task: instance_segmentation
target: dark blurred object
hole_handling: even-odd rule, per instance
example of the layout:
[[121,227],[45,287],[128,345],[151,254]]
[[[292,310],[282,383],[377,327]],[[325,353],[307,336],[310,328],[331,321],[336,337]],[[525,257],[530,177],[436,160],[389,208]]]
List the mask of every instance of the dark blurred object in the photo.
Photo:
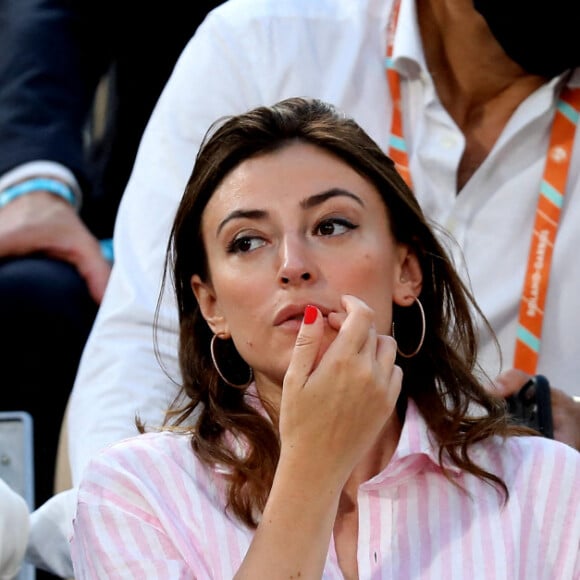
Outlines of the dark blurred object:
[[[149,2],[101,0],[0,0],[0,175],[29,162],[41,160],[58,163],[68,168],[75,176],[83,192],[81,219],[98,240],[112,237],[117,208],[129,176],[142,133],[178,56],[207,13],[224,0],[210,0]],[[83,279],[71,265],[39,254],[0,258],[0,350],[2,362],[0,411],[27,411],[34,419],[35,500],[37,508],[52,496],[60,428],[82,351],[97,310]],[[36,579],[55,578],[40,569]]]
[[515,422],[532,428],[539,432],[544,436],[549,438],[553,438],[553,425],[550,388],[549,382],[545,376],[541,375],[535,375],[514,395],[507,398],[508,410],[510,414]]
[[580,19],[580,2],[576,0],[555,0],[548,5],[538,0],[474,0],[474,7],[485,19],[492,32],[508,56],[529,73],[551,78],[580,65],[580,42],[578,42],[578,23]]

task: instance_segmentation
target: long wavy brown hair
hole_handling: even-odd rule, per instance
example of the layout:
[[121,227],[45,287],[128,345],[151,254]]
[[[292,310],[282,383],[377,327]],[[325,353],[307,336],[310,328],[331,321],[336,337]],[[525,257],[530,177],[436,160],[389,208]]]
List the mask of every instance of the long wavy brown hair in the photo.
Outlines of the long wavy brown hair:
[[[208,201],[226,175],[246,159],[273,152],[295,141],[312,144],[336,156],[374,184],[386,206],[395,240],[411,247],[418,257],[423,275],[423,284],[420,296],[427,322],[424,344],[419,353],[411,359],[398,357],[397,363],[403,368],[403,384],[398,409],[402,413],[409,398],[414,401],[438,444],[440,464],[445,454],[460,468],[495,485],[507,498],[507,488],[502,480],[478,466],[470,457],[469,448],[476,442],[494,435],[506,436],[523,432],[509,424],[504,403],[485,392],[476,363],[477,335],[472,317],[474,312],[485,320],[470,294],[458,276],[442,245],[424,216],[412,192],[397,172],[392,161],[354,121],[337,112],[332,106],[317,100],[293,98],[220,121],[210,129],[199,152],[174,221],[166,258],[164,284],[171,274],[177,300],[179,319],[179,361],[182,378],[181,391],[168,412],[165,422],[166,428],[185,428],[190,432],[192,450],[207,467],[219,465],[229,474],[226,507],[242,521],[253,528],[267,500],[279,457],[280,445],[276,420],[258,410],[247,394],[226,384],[213,367],[210,352],[211,331],[202,316],[190,285],[194,273],[207,281],[209,272],[201,229],[202,215]],[[393,315],[397,329],[397,341],[404,352],[413,351],[419,339],[420,323],[403,320],[414,308],[395,307]],[[243,454],[233,441],[244,441]]]

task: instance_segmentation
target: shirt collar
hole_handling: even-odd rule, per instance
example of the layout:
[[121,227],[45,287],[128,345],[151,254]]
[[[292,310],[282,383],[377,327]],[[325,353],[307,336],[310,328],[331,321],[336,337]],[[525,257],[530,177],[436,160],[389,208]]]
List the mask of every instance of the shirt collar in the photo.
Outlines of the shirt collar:
[[453,463],[445,452],[442,455],[441,464],[439,458],[439,447],[429,429],[426,422],[413,400],[409,400],[407,406],[402,432],[394,454],[389,463],[381,472],[363,485],[363,487],[373,487],[391,480],[401,481],[406,478],[414,476],[419,472],[427,470],[436,470],[441,471],[442,467],[451,475],[459,475],[463,470]]
[[402,0],[399,12],[399,16],[393,46],[393,63],[397,71],[404,76],[417,76],[421,71],[426,72],[427,70],[419,27],[415,0]]

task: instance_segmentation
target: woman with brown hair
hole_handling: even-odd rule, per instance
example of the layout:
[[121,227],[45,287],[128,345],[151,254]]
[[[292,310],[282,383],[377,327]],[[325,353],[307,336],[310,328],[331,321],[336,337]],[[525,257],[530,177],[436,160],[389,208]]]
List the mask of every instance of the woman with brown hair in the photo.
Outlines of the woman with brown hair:
[[[394,164],[356,124],[320,101],[295,98],[233,117],[215,127],[202,146],[174,222],[167,259],[178,303],[182,392],[168,413],[165,428],[111,446],[90,463],[80,488],[72,551],[76,578],[442,578],[570,578],[578,568],[580,458],[569,446],[539,438],[509,424],[503,402],[487,394],[475,369],[476,339],[471,313],[479,312]],[[529,568],[540,553],[543,566]]]

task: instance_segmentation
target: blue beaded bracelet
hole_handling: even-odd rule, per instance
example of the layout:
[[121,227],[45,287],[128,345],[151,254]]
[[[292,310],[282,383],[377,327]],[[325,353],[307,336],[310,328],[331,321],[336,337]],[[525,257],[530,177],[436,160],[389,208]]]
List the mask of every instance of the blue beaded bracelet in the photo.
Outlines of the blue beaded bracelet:
[[99,241],[101,252],[104,258],[113,265],[114,260],[113,241],[112,239],[104,239]]
[[49,178],[32,178],[17,184],[4,190],[0,194],[0,209],[9,203],[20,196],[37,191],[47,191],[64,199],[74,207],[77,205],[77,200],[71,188],[63,183],[57,180]]

